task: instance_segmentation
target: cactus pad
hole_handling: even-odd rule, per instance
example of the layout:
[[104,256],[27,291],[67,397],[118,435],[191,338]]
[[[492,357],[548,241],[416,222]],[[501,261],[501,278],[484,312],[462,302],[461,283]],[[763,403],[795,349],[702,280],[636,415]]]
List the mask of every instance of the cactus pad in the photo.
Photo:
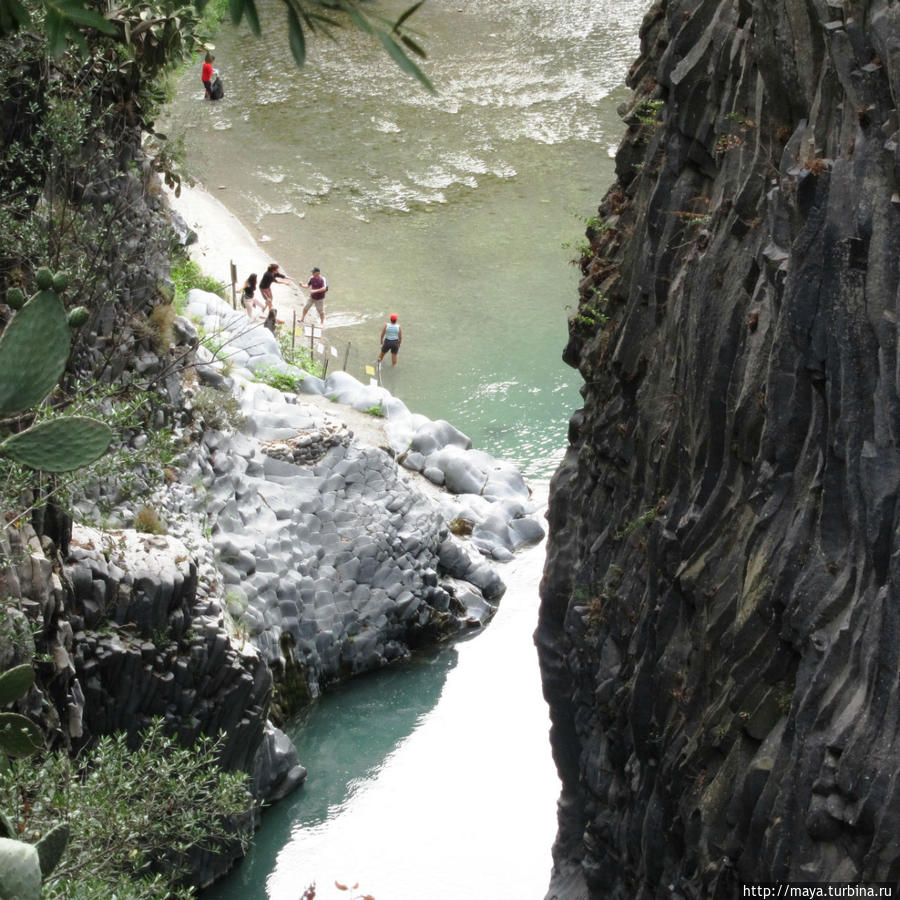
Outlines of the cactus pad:
[[16,713],[6,712],[0,712],[0,750],[10,757],[19,758],[30,756],[43,746],[43,737],[40,730],[35,723],[26,717]]
[[34,671],[31,664],[23,664],[7,670],[0,674],[0,706],[4,706],[23,696],[29,689],[34,682]]
[[45,878],[56,866],[64,853],[69,837],[69,826],[65,824],[58,824],[43,836],[35,846],[38,854],[41,873]]
[[41,891],[41,873],[38,853],[34,846],[20,841],[0,838],[0,897],[18,900],[39,900]]
[[12,435],[0,444],[0,454],[35,469],[52,472],[64,472],[83,467],[98,459],[107,449],[113,437],[112,431],[104,422],[88,417],[72,416],[45,421],[17,434]]
[[0,338],[0,417],[22,411],[40,402],[55,386],[65,367],[71,342],[66,314],[56,294],[51,291],[41,291],[33,296],[15,316]]

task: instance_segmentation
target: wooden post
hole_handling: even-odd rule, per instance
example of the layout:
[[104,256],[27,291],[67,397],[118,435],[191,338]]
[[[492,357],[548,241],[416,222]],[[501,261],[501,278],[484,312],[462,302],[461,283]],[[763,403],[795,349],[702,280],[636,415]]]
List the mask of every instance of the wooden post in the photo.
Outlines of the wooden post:
[[232,293],[232,304],[234,309],[236,309],[236,289],[237,273],[236,266],[233,260],[230,263],[230,269]]
[[347,366],[350,352],[351,344],[352,343],[348,342],[345,354],[343,368],[344,371],[347,371]]

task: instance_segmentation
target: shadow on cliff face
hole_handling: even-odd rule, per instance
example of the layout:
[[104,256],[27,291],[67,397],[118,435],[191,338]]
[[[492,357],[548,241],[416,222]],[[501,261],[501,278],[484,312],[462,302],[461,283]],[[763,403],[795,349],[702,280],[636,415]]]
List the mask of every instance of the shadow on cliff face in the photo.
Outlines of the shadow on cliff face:
[[[897,337],[900,225],[898,109],[900,34],[895,4],[664,0],[653,5],[642,28],[642,54],[628,76],[636,97],[621,109],[628,128],[616,155],[617,182],[601,203],[582,264],[581,302],[564,356],[584,377],[584,408],[572,418],[568,455],[553,481],[548,552],[538,639],[545,689],[553,711],[555,756],[565,785],[556,850],[557,884],[574,869],[596,899],[730,898],[757,881],[892,881],[900,876],[897,710],[898,540],[900,470]],[[582,896],[566,886],[558,897]]]
[[[316,827],[345,806],[354,793],[375,777],[386,759],[416,728],[438,702],[448,674],[457,665],[457,651],[445,649],[431,654],[421,653],[411,659],[329,689],[327,693],[295,719],[287,723],[284,729],[294,741],[308,776],[303,788],[268,810],[250,852],[223,884],[210,889],[203,897],[224,900],[250,897],[276,868],[275,859],[296,829]],[[298,894],[306,885],[298,885]]]

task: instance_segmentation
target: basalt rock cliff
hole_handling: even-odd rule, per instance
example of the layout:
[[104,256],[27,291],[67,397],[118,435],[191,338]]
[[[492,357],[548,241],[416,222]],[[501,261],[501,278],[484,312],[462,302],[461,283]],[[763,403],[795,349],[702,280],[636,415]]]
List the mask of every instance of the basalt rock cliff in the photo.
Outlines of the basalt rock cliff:
[[584,406],[570,420],[570,447],[552,485],[549,552],[536,637],[553,724],[552,743],[563,782],[551,898],[740,897],[742,883],[769,881],[891,881],[900,878],[898,505],[900,418],[897,317],[900,232],[900,3],[877,0],[663,0],[649,11],[642,27],[642,51],[627,80],[635,95],[621,110],[628,128],[616,156],[616,179],[589,226],[580,297],[564,356],[584,377]]

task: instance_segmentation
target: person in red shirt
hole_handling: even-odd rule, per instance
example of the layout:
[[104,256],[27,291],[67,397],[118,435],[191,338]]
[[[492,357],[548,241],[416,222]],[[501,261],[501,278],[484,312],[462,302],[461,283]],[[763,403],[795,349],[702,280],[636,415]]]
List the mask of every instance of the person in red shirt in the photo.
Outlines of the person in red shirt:
[[211,99],[211,85],[214,71],[213,64],[215,57],[211,52],[207,52],[202,68],[201,75],[201,79],[205,89],[205,99]]

